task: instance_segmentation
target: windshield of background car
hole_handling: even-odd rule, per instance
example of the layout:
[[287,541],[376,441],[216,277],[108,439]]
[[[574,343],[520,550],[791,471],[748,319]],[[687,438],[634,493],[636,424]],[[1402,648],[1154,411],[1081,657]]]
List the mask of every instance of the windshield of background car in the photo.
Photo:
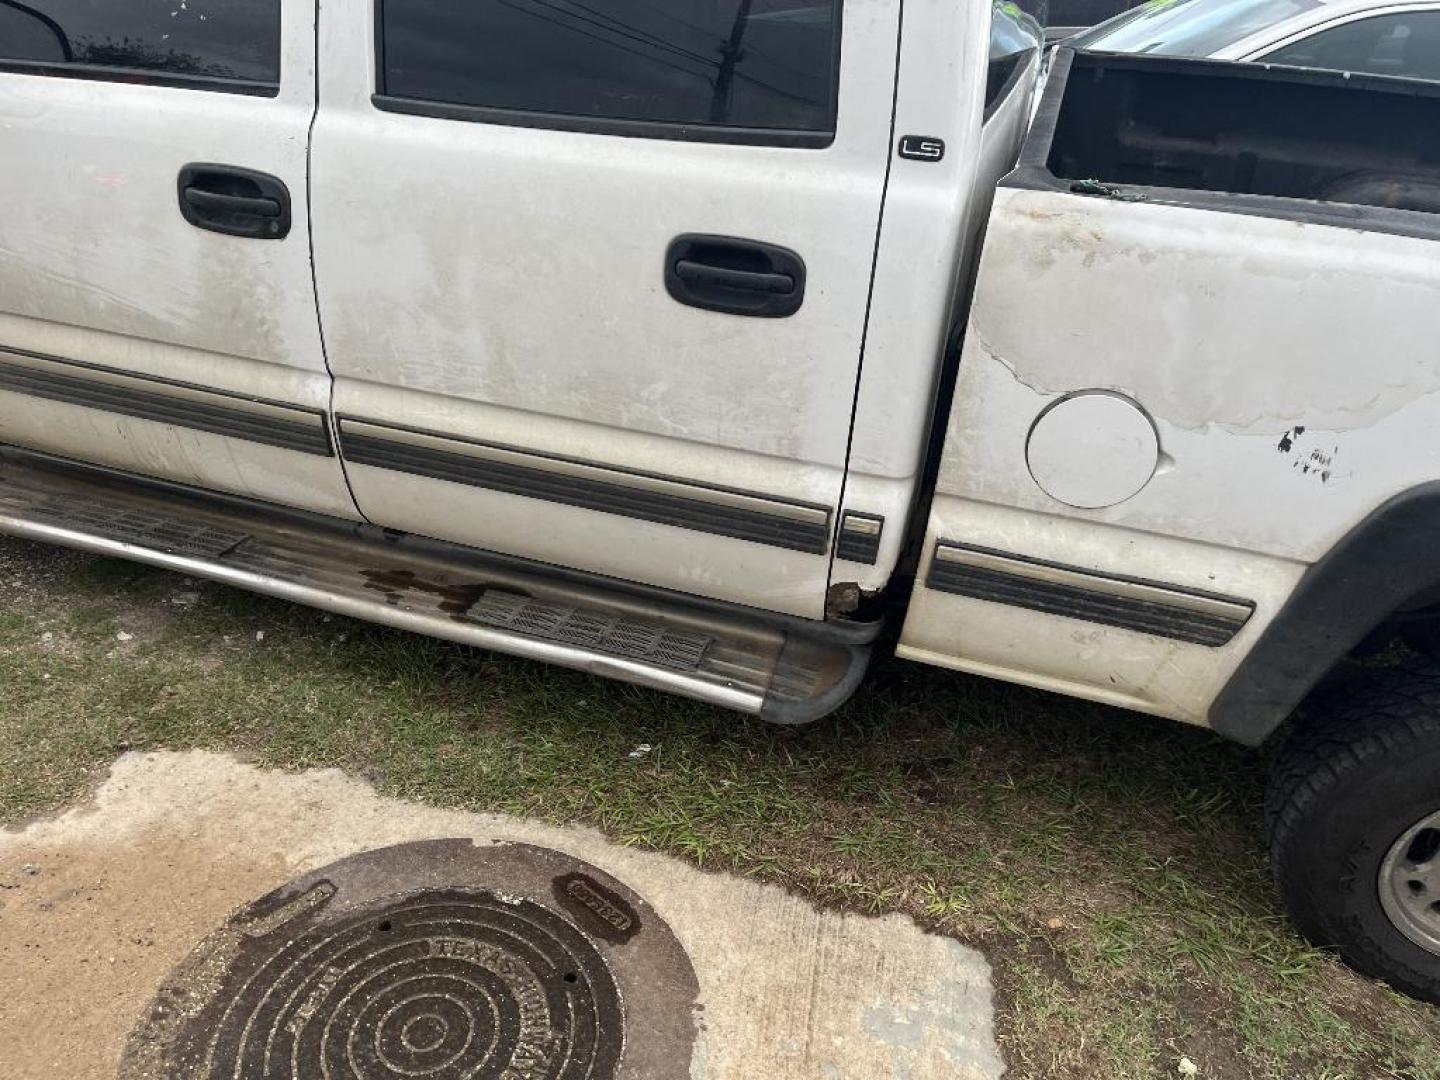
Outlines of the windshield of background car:
[[1183,57],[1206,57],[1241,41],[1252,34],[1320,6],[1319,0],[1151,0],[1137,8],[1124,13],[1070,39],[1066,44],[1081,49],[1110,52],[1146,53]]

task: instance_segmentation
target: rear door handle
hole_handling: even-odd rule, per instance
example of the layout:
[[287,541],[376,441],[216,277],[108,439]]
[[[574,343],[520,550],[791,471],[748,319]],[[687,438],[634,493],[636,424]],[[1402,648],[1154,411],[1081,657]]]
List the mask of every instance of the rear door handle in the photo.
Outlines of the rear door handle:
[[198,228],[234,236],[259,239],[282,239],[289,233],[291,225],[291,198],[286,186],[278,177],[236,166],[192,162],[180,170],[177,184],[180,209],[185,220]]
[[774,318],[793,315],[803,303],[806,268],[801,256],[788,249],[751,240],[705,234],[685,234],[674,239],[667,249],[664,274],[667,291],[675,300],[693,307],[739,315]]
[[199,214],[214,214],[227,213],[266,217],[280,217],[281,203],[274,199],[212,192],[196,187],[187,187],[184,192],[185,199],[189,206]]
[[717,287],[783,295],[793,292],[796,280],[789,275],[732,269],[684,259],[676,261],[675,272],[682,282],[692,288]]

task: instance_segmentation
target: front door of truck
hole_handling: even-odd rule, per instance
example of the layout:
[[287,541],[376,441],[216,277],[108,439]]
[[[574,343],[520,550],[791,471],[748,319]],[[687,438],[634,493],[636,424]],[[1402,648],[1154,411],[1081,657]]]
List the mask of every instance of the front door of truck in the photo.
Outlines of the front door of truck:
[[319,338],[307,230],[306,143],[314,102],[314,4],[296,0],[166,3],[155,0],[0,0],[0,441],[202,487],[353,517],[355,512],[334,453],[326,413],[331,389]]
[[813,617],[822,615],[890,137],[899,5],[816,0],[474,0],[338,0],[321,11],[320,107],[313,143],[314,251],[343,458],[360,509],[376,523],[653,585]]

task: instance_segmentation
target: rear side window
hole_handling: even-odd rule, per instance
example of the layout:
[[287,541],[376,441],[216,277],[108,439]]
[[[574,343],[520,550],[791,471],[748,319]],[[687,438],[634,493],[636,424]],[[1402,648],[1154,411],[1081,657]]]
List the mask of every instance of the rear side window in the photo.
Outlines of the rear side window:
[[380,106],[426,102],[454,108],[448,111],[409,108],[404,111],[435,112],[497,122],[711,140],[825,145],[835,132],[841,0],[381,0]]
[[280,0],[0,0],[0,70],[178,84],[236,84],[231,88],[253,92],[272,92],[279,86]]

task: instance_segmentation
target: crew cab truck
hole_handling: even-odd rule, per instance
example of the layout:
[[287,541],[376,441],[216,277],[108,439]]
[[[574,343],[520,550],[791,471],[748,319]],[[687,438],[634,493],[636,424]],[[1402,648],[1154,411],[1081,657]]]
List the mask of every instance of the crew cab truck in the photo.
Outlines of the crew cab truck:
[[1315,693],[1355,648],[1399,628],[1428,648],[1440,599],[1440,245],[1440,86],[1279,68],[1062,52],[1055,56],[1037,109],[1041,31],[1018,7],[970,0],[476,0],[247,0],[93,5],[0,0],[0,531],[150,563],[406,629],[626,679],[788,724],[817,720],[849,697],[877,649],[1198,724],[1258,745],[1309,699],[1277,765],[1270,820],[1279,882],[1304,932],[1409,993],[1440,1001],[1440,666],[1424,657]]

